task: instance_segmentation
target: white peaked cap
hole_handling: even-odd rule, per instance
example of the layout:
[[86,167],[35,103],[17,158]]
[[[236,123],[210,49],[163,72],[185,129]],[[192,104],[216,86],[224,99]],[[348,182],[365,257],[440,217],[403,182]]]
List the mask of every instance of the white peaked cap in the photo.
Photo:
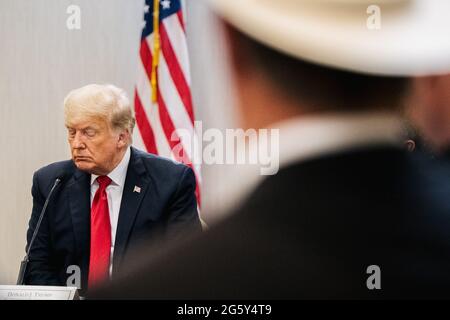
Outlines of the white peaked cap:
[[213,10],[226,21],[242,32],[264,44],[290,55],[310,62],[340,69],[370,74],[396,76],[414,76],[450,73],[450,0],[275,0],[207,0],[211,5]]

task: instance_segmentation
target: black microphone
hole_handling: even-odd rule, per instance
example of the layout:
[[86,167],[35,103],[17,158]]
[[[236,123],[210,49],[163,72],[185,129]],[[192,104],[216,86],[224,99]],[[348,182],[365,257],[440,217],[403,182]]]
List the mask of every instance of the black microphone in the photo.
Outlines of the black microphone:
[[23,285],[25,273],[29,260],[29,256],[31,249],[39,230],[42,221],[48,205],[51,196],[56,187],[59,185],[62,180],[62,176],[61,176],[57,178],[56,179],[49,193],[42,209],[36,226],[34,231],[30,242],[28,246],[26,254],[22,262],[21,262],[17,283],[17,285]]

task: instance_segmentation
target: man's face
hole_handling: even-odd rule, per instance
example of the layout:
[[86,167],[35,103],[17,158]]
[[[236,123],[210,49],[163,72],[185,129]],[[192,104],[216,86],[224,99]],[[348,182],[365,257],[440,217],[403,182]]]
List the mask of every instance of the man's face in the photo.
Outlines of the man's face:
[[101,175],[105,175],[113,170],[120,160],[121,151],[125,144],[120,133],[114,132],[105,121],[99,119],[85,118],[87,119],[78,120],[66,125],[68,132],[68,141],[71,149],[72,159],[78,169],[92,174]]
[[425,139],[429,141],[437,151],[447,150],[450,146],[450,74],[442,76],[434,76],[418,78],[414,80],[413,93],[408,114],[415,126],[419,128]]

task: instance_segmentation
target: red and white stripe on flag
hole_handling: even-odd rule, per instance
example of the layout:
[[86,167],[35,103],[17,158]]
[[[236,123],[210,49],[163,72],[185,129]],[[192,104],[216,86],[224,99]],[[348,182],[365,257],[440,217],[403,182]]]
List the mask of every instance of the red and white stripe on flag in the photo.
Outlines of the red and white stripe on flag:
[[[135,113],[138,130],[147,151],[177,161],[185,163],[193,169],[197,181],[196,196],[200,207],[200,189],[201,181],[199,161],[195,161],[199,157],[193,152],[198,152],[197,148],[193,147],[194,141],[198,138],[194,129],[194,113],[190,87],[190,79],[189,62],[185,28],[182,8],[180,0],[159,0],[159,27],[156,32],[159,37],[160,49],[155,52],[154,11],[155,0],[146,0],[145,24],[142,34],[140,46],[140,55],[137,80],[135,90]],[[157,86],[152,88],[152,70],[155,54],[159,57],[156,72]],[[183,129],[184,133],[189,133],[189,137],[177,133],[177,129]],[[156,101],[152,101],[152,89],[156,89]]]

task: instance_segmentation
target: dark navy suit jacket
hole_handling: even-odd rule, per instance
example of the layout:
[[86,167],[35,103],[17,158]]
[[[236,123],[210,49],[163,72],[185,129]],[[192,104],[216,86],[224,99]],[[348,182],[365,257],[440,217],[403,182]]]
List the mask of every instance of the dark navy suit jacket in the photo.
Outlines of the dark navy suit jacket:
[[[110,285],[91,294],[92,298],[165,299],[384,299],[409,298],[450,298],[450,232],[449,171],[428,165],[427,160],[390,146],[381,145],[344,151],[290,164],[274,175],[266,178],[241,207],[226,219],[206,232],[160,253],[157,259],[141,255],[141,259],[129,259],[126,263],[131,264],[126,278],[118,277]],[[369,266],[379,266],[380,290],[367,285],[374,271],[367,272]]]
[[[25,277],[25,283],[32,285],[66,285],[66,280],[71,274],[66,269],[73,264],[81,269],[81,292],[85,291],[88,278],[90,247],[90,174],[78,170],[72,161],[68,160],[51,164],[39,170],[34,174],[32,188],[33,208],[26,239],[29,243],[44,203],[56,179],[62,176],[62,181],[52,195],[40,229],[30,253],[30,260]],[[131,155],[123,192],[116,235],[113,262],[113,275],[118,272],[122,263],[130,249],[142,242],[152,241],[156,244],[162,241],[171,240],[189,232],[196,232],[201,230],[195,194],[196,184],[192,169],[184,165],[131,148]],[[134,192],[135,186],[140,187],[140,192]]]

